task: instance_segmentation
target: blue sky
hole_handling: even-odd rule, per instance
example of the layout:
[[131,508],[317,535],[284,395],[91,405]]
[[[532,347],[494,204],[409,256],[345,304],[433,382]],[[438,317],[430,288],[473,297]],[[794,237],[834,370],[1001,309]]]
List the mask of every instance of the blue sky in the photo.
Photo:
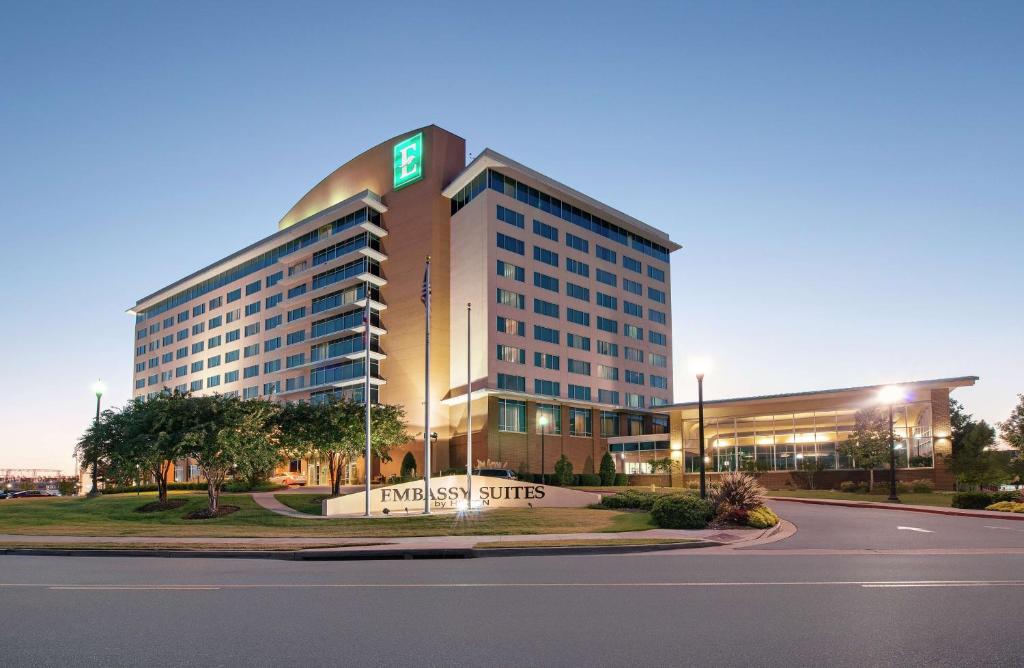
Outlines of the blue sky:
[[982,376],[976,388],[957,391],[970,410],[991,421],[1005,419],[1023,386],[1024,193],[1024,4],[1012,2],[549,3],[36,3],[7,4],[0,27],[0,277],[8,289],[0,344],[7,355],[0,466],[69,467],[72,444],[93,411],[89,384],[101,375],[115,404],[130,396],[133,321],[124,312],[136,299],[275,230],[275,223],[310,186],[358,152],[404,130],[434,122],[467,138],[470,152],[489,146],[666,231],[685,248],[672,257],[677,401],[695,398],[685,361],[692,354],[711,355],[716,366],[705,382],[709,399],[969,374]]

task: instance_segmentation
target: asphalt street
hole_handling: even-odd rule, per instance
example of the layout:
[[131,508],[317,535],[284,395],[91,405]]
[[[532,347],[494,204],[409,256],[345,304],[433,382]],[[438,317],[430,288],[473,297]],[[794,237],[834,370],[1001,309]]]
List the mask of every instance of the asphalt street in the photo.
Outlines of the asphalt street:
[[[95,557],[0,556],[0,660],[6,665],[146,665],[259,666],[286,663],[334,665],[358,662],[371,665],[668,665],[871,666],[889,662],[898,665],[1020,665],[1024,642],[1014,630],[1024,586],[1024,535],[985,527],[988,519],[963,530],[959,518],[870,511],[776,504],[802,528],[795,537],[756,551],[653,553],[641,555],[533,557],[435,561],[335,562]],[[844,529],[878,537],[874,544],[909,553],[822,555],[813,551],[844,533]],[[915,546],[931,541],[924,550],[963,547],[962,534],[1001,547],[990,554],[914,554]],[[891,529],[894,523],[934,533]]]

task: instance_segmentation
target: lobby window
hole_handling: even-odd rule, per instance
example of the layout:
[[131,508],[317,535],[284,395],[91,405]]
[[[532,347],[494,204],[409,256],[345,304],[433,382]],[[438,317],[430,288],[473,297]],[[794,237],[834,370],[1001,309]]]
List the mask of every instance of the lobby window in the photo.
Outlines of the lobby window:
[[521,392],[525,392],[525,377],[521,376],[501,373],[498,373],[497,380],[498,388],[504,390]]
[[238,288],[227,293],[227,302],[231,303],[240,299],[242,295],[241,294],[241,290],[242,289]]
[[500,205],[497,205],[496,215],[498,220],[509,224],[524,230],[524,215],[511,209],[509,209]]
[[618,357],[618,345],[619,344],[601,340],[597,340],[597,353],[603,355],[613,357]]
[[633,272],[640,273],[642,272],[642,267],[641,262],[628,256],[623,255],[622,260],[623,267],[628,270]]
[[[612,411],[600,411],[600,425],[601,431],[600,433],[602,437],[611,437],[619,435],[618,422],[618,414]],[[612,402],[608,402],[601,400],[604,403],[618,403],[618,401]]]
[[613,264],[617,264],[617,256],[616,252],[602,246],[599,243],[596,247],[596,256],[601,259]]
[[569,384],[568,387],[568,395],[569,399],[581,401],[591,401],[591,387]]
[[533,277],[533,282],[534,286],[554,292],[559,292],[559,281],[557,278],[538,272],[534,272]]
[[648,264],[648,277],[660,282],[665,283],[665,272],[662,270]]
[[557,319],[560,317],[558,304],[535,298],[534,301],[534,312],[538,314]]
[[545,327],[538,325],[534,325],[534,339],[540,341],[555,344],[560,344],[560,334],[559,330]]
[[619,377],[619,371],[618,367],[610,366],[599,364],[597,368],[597,377],[605,380],[618,381]]
[[525,336],[525,324],[524,322],[501,316],[497,316],[496,321],[496,328],[498,332],[518,336]]
[[648,335],[648,339],[650,343],[663,346],[667,345],[667,338],[665,334],[651,330],[649,330]]
[[638,282],[633,281],[629,279],[623,278],[623,289],[627,292],[638,295],[643,295],[642,285]]
[[541,417],[546,418],[546,424],[544,427],[544,433],[555,435],[561,434],[561,411],[559,406],[554,404],[536,404],[535,433],[541,433]]
[[589,302],[590,293],[588,288],[566,281],[566,292],[567,296],[584,301]]
[[501,344],[497,344],[496,349],[496,359],[506,362],[516,364],[525,364],[525,358],[526,352],[524,349]]
[[534,384],[534,393],[537,394],[556,397],[560,396],[560,382],[541,379],[535,379]]
[[666,324],[667,318],[666,314],[664,312],[653,309],[648,309],[648,319],[654,322],[661,324]]
[[502,260],[497,260],[496,272],[497,276],[506,278],[520,282],[525,282],[525,272],[524,268]]
[[519,255],[525,255],[525,245],[523,241],[510,236],[508,236],[498,232],[496,239],[497,247]]
[[592,437],[592,413],[590,409],[574,408],[569,408],[570,436],[583,437]]
[[576,274],[585,278],[589,278],[589,265],[583,262],[567,257],[566,260],[566,270],[572,273]]
[[496,300],[498,304],[522,310],[525,309],[525,296],[502,288],[496,288]]
[[560,366],[560,357],[557,355],[535,351],[534,356],[534,366],[551,370],[559,370]]
[[644,421],[642,416],[636,415],[627,415],[627,435],[632,436],[639,436],[644,435]]
[[656,289],[652,287],[648,287],[647,290],[648,298],[655,302],[663,304],[666,303],[666,292]]
[[651,417],[651,434],[665,434],[669,433],[669,417],[664,415],[655,415]]
[[641,318],[643,317],[643,310],[641,305],[631,302],[623,300],[623,310],[625,314],[636,317]]
[[533,221],[533,233],[556,242],[558,241],[558,229],[552,226],[535,219]]
[[598,399],[599,403],[615,405],[619,404],[620,400],[618,391],[615,391],[603,389],[598,389]]
[[617,311],[617,305],[618,301],[616,297],[600,292],[596,292],[596,302],[598,306]]
[[629,324],[624,324],[623,331],[624,335],[630,338],[641,341],[643,340],[643,329],[635,325]]
[[571,333],[567,333],[566,342],[568,347],[580,350],[587,351],[591,350],[591,341],[590,337],[580,335]]
[[260,291],[262,286],[261,281],[257,280],[246,285],[245,287],[245,291],[246,297]]
[[652,353],[648,353],[648,363],[653,366],[661,368],[667,368],[667,357],[662,354]]
[[567,308],[567,320],[572,323],[584,326],[589,328],[590,322],[590,314],[586,312],[577,310],[572,308]]
[[526,406],[525,402],[506,399],[498,399],[499,415],[499,431],[507,432],[526,433]]
[[574,374],[589,376],[591,375],[591,364],[585,361],[568,358],[568,372]]
[[589,242],[584,239],[567,232],[565,235],[566,246],[575,250],[585,253],[589,253]]

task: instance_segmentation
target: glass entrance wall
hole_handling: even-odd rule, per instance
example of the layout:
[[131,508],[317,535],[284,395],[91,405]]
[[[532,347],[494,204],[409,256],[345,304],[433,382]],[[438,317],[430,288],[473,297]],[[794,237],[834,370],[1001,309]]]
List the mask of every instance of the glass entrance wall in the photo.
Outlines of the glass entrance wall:
[[629,474],[650,474],[654,472],[650,463],[654,460],[663,460],[669,456],[670,445],[668,440],[615,443],[609,444],[608,448],[615,462],[617,472]]
[[[813,458],[823,470],[856,469],[855,463],[843,451],[842,443],[849,438],[855,423],[857,409],[830,410],[751,416],[705,418],[705,453],[707,471],[723,472],[737,470],[748,471],[798,470],[806,459]],[[898,467],[924,468],[933,467],[931,402],[926,401],[894,406],[893,417]],[[684,468],[689,472],[699,471],[699,442],[697,419],[683,419]]]

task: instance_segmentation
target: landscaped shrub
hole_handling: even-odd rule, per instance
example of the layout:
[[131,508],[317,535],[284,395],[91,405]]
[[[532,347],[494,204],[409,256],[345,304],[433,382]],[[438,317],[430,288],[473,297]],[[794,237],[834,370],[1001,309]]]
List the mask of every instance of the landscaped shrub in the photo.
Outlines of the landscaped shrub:
[[952,501],[951,505],[956,508],[967,509],[984,509],[993,504],[993,500],[992,495],[986,492],[961,492],[954,495]]
[[728,504],[721,504],[716,509],[715,520],[721,522],[727,522],[735,524],[744,525],[748,524],[748,510],[741,508],[737,508]]
[[662,496],[654,492],[635,490],[626,490],[616,494],[604,497],[602,499],[601,505],[607,508],[620,509],[630,509],[651,510],[655,502]]
[[616,473],[614,460],[609,452],[605,452],[601,460],[599,468],[600,482],[601,485],[610,486],[615,484]]
[[928,479],[916,479],[909,482],[912,493],[931,493],[934,489],[934,484],[932,480]]
[[1024,513],[1024,503],[1011,501],[1001,501],[988,506],[985,508],[986,510],[1006,512],[1017,513]]
[[594,474],[581,474],[577,477],[579,478],[577,485],[581,486],[599,486],[603,484],[600,475]]
[[710,501],[702,499],[698,496],[687,494],[672,494],[658,497],[653,506],[651,514],[658,527],[672,529],[701,529],[705,528],[714,515],[714,507]]
[[753,476],[743,473],[734,472],[725,474],[721,477],[719,482],[711,491],[710,498],[716,509],[726,506],[739,510],[748,511],[763,505],[765,489]]
[[1006,502],[1024,502],[1024,498],[1022,496],[1020,491],[999,491],[991,493],[993,503]]
[[[158,487],[154,484],[146,484],[139,486],[122,486],[112,485],[105,487],[100,490],[102,494],[114,494],[144,492],[156,492]],[[207,482],[193,482],[189,483],[181,482],[167,484],[168,491],[183,490],[207,490]]]
[[752,510],[747,513],[747,522],[749,526],[756,528],[763,529],[772,527],[779,523],[779,518],[772,510],[765,506],[761,506]]
[[626,486],[630,483],[627,475],[623,473],[617,473],[614,475],[613,486]]
[[[909,493],[913,490],[911,484],[903,481],[897,481],[897,494],[904,494]],[[873,494],[881,494],[888,495],[890,492],[890,486],[887,482],[883,484],[876,484]]]
[[839,489],[841,492],[852,493],[864,493],[868,490],[866,484],[861,482],[848,480],[840,482]]
[[574,479],[573,470],[573,466],[570,460],[563,454],[555,464],[555,480],[557,485],[564,486],[569,486],[573,484]]

